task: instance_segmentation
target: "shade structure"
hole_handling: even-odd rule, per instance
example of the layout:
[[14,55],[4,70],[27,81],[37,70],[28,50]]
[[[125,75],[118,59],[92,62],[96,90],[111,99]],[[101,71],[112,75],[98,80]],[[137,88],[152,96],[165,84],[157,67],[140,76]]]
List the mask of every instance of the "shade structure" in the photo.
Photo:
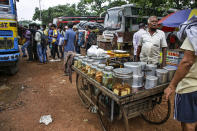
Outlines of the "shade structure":
[[164,25],[162,26],[171,27],[177,27],[181,24],[188,20],[189,19],[194,15],[196,15],[197,17],[197,9],[183,9],[185,10],[180,10],[170,14],[162,18],[158,23]]

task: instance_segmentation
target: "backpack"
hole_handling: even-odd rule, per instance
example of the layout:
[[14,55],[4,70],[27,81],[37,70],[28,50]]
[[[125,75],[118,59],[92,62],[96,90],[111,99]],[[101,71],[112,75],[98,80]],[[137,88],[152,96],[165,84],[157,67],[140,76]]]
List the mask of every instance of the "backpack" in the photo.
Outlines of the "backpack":
[[46,37],[43,32],[42,34],[40,31],[35,31],[38,32],[39,32],[41,36],[41,45],[42,47],[46,47],[47,45]]

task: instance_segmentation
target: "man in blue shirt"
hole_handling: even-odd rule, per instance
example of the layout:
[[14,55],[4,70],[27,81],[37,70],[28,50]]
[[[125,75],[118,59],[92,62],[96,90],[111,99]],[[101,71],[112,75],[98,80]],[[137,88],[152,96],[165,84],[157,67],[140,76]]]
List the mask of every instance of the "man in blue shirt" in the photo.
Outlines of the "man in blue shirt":
[[67,57],[69,53],[74,53],[75,49],[75,46],[76,42],[75,44],[76,40],[76,32],[73,31],[72,27],[73,27],[72,23],[69,23],[68,25],[68,29],[65,34],[65,38],[63,47],[64,53],[64,68],[65,66],[64,71],[66,75],[68,72],[66,68],[66,65],[65,65],[67,61]]

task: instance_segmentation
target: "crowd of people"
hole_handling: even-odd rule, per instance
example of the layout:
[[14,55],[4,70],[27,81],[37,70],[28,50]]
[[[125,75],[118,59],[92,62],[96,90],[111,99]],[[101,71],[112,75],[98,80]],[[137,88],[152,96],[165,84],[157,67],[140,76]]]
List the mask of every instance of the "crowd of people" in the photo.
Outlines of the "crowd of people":
[[[91,26],[86,26],[84,30],[78,30],[78,26],[71,24],[73,23],[68,23],[66,26],[62,27],[57,27],[57,26],[53,24],[49,24],[49,26],[43,25],[42,26],[35,24],[30,24],[29,27],[25,26],[24,25],[23,31],[20,31],[19,34],[21,38],[20,42],[24,44],[22,46],[21,48],[22,52],[22,57],[27,57],[27,61],[38,61],[40,65],[41,64],[45,64],[50,61],[60,61],[64,59],[64,63],[65,65],[67,59],[66,59],[68,51],[69,52],[73,52],[80,53],[81,48],[84,48],[84,50],[88,50],[91,46],[97,44],[96,42],[97,36],[97,30],[92,28]],[[65,69],[65,74],[67,74],[66,70]],[[51,51],[46,51],[49,50]]]

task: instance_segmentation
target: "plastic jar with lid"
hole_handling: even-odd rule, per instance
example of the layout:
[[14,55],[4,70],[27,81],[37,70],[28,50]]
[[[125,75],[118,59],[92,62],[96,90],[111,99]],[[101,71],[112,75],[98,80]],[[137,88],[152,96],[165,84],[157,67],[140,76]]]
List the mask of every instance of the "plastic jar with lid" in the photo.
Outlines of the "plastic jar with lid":
[[84,56],[79,56],[78,59],[78,69],[81,69],[82,67],[82,59],[86,57]]
[[118,95],[121,96],[127,95],[131,93],[131,88],[133,76],[133,73],[130,69],[126,68],[116,68],[118,69],[114,69],[113,72],[113,92]]
[[104,64],[100,64],[97,66],[96,77],[95,75],[95,80],[101,84],[102,84],[102,82],[103,72],[106,65]]
[[93,62],[91,66],[90,77],[94,79],[95,79],[96,72],[97,70],[97,64],[98,66],[99,62],[94,62],[94,64]]
[[80,54],[76,54],[74,58],[74,67],[77,67],[78,69],[78,62]]
[[109,89],[112,90],[113,78],[113,73],[112,72],[114,68],[111,66],[106,66],[104,69],[103,73],[102,84]]
[[81,68],[82,72],[84,72],[85,74],[86,70],[86,66],[88,58],[83,58],[82,60],[82,64]]
[[92,59],[88,59],[87,61],[86,68],[86,72],[90,77],[91,69],[91,65],[93,64],[94,60]]

